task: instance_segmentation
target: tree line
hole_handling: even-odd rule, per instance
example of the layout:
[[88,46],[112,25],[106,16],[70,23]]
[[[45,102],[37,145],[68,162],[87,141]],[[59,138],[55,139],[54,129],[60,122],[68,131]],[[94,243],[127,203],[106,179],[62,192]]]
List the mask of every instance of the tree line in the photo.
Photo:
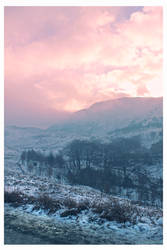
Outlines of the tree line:
[[[34,150],[23,151],[21,155],[21,162],[32,160],[47,164],[48,168],[48,176],[51,177],[53,172],[53,168],[62,168],[66,169],[68,181],[72,184],[80,184],[94,187],[106,192],[110,192],[112,188],[118,187],[122,187],[126,189],[131,188],[135,188],[140,192],[141,198],[148,199],[148,194],[150,188],[155,191],[151,196],[159,196],[161,199],[162,193],[159,191],[156,195],[156,190],[161,190],[162,184],[161,178],[156,184],[151,182],[148,175],[143,170],[143,165],[151,166],[152,165],[162,161],[163,153],[162,140],[152,145],[150,149],[145,148],[142,144],[139,136],[135,136],[130,138],[118,138],[109,143],[105,143],[98,140],[91,141],[87,140],[74,140],[67,145],[62,151],[55,155],[51,153],[47,156]],[[135,182],[129,177],[133,173],[136,179]]]

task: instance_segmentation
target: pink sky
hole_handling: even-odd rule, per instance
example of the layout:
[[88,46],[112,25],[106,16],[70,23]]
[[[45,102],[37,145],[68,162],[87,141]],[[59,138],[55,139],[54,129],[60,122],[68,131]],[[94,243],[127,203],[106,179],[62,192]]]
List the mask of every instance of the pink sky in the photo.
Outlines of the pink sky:
[[74,111],[88,107],[95,102],[126,96],[162,96],[162,11],[162,7],[5,7],[5,115],[7,124],[34,125],[46,126],[60,118],[60,114],[56,111]]

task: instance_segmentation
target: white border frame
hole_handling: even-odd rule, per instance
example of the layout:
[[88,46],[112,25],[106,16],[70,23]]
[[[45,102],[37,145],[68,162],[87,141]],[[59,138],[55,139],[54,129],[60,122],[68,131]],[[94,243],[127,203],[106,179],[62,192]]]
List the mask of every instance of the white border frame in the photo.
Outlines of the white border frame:
[[6,6],[163,6],[166,0],[3,0],[3,5]]
[[[0,112],[1,116],[0,121],[0,173],[1,183],[3,183],[4,177],[4,168],[1,166],[4,166],[4,83],[4,32],[4,12],[3,10],[5,6],[163,6],[164,20],[163,24],[164,38],[163,43],[164,47],[163,82],[163,97],[164,108],[163,112],[164,116],[164,146],[163,169],[163,183],[164,211],[164,215],[163,219],[164,223],[163,245],[142,245],[142,248],[165,248],[167,241],[167,233],[166,229],[167,215],[166,216],[167,202],[165,197],[166,195],[166,180],[167,172],[166,168],[167,164],[167,154],[165,154],[167,149],[167,132],[166,128],[167,124],[167,73],[166,75],[167,67],[167,29],[167,0],[102,0],[64,0],[3,0],[0,4],[0,24],[1,36],[0,49],[1,59],[0,66],[1,64],[0,81]],[[0,193],[0,216],[1,214],[0,223],[0,244],[1,248],[14,249],[23,248],[25,249],[30,247],[35,249],[36,248],[54,248],[52,247],[61,248],[68,247],[72,249],[89,247],[85,245],[65,245],[67,246],[59,245],[9,245],[3,245],[4,233],[4,203],[3,194],[4,186],[5,185],[1,184],[2,191]],[[95,247],[99,248],[103,247],[108,248],[113,248],[126,249],[132,247],[131,245],[95,245],[97,246],[90,245],[91,249]],[[140,245],[133,245],[133,248],[140,248]]]

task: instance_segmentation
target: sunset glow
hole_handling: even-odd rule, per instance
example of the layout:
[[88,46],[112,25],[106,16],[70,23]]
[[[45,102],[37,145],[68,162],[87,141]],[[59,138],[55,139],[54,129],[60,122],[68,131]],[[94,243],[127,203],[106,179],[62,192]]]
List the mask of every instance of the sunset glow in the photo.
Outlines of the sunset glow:
[[18,123],[23,119],[31,120],[40,123],[41,116],[46,119],[55,116],[57,111],[74,111],[89,107],[92,104],[96,102],[126,96],[162,96],[162,33],[163,29],[162,24],[162,7],[5,7],[5,114],[7,123]]

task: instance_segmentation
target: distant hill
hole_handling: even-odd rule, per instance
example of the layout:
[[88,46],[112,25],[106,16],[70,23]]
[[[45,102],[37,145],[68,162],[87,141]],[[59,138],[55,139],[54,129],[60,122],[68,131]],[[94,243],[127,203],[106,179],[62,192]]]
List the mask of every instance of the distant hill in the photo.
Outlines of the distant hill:
[[86,109],[73,113],[69,119],[65,122],[58,125],[56,124],[48,128],[47,132],[56,131],[63,131],[66,135],[70,133],[83,136],[95,136],[102,137],[109,136],[116,137],[129,136],[141,134],[146,141],[150,140],[157,141],[162,137],[162,127],[163,105],[163,98],[141,97],[126,97],[121,99],[110,100],[93,104],[90,108]]

